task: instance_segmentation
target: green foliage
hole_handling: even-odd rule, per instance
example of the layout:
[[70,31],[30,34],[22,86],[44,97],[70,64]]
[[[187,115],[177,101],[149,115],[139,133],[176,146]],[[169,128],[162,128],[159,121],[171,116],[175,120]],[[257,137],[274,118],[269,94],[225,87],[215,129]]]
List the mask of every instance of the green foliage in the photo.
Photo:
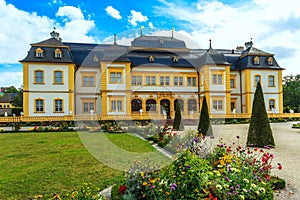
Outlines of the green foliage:
[[283,79],[283,104],[286,109],[287,107],[287,112],[291,109],[295,111],[296,112],[300,112],[300,106],[299,108],[300,102],[300,74],[296,74],[298,75],[293,75],[285,76]]
[[247,142],[247,146],[258,147],[262,147],[266,146],[275,147],[275,144],[272,132],[267,114],[264,100],[263,93],[260,82],[257,83],[257,84],[252,107],[252,111],[250,123],[248,133]]
[[15,93],[17,93],[15,97],[13,98],[11,102],[13,106],[22,108],[23,106],[23,88],[19,88],[18,90],[14,88],[15,90],[14,94]]
[[11,86],[7,88],[4,93],[16,93],[19,91],[13,86]]
[[182,130],[184,129],[182,120],[181,111],[180,104],[178,100],[175,106],[176,106],[175,119],[174,117],[173,128],[175,130]]
[[[239,145],[239,136],[236,137],[238,141],[228,145],[222,141],[214,148],[209,151],[209,141],[213,137],[205,137],[196,132],[191,146],[179,156],[172,164],[161,169],[151,169],[148,162],[144,165],[140,163],[135,163],[126,174],[126,182],[121,185],[124,199],[180,199],[184,200],[193,199],[226,199],[230,200],[243,199],[256,199],[260,200],[273,199],[273,188],[275,188],[275,182],[281,184],[280,188],[284,187],[284,180],[277,178],[271,177],[272,163],[274,155],[269,152],[269,148],[256,149],[250,149]],[[278,163],[278,169],[281,170],[282,166]]]
[[210,123],[210,119],[208,109],[207,101],[205,95],[202,102],[202,106],[200,114],[198,127],[198,131],[204,135],[213,135],[212,128]]

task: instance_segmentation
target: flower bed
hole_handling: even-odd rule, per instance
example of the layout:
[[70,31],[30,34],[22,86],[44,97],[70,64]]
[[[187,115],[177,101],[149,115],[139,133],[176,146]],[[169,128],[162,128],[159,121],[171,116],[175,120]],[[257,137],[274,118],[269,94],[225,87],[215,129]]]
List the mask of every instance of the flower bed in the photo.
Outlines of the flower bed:
[[135,163],[126,173],[126,181],[118,187],[123,199],[216,199],[273,199],[273,189],[286,186],[284,180],[271,176],[271,170],[282,170],[282,165],[278,163],[276,167],[272,166],[272,162],[274,155],[269,152],[269,147],[261,148],[249,148],[240,146],[238,135],[236,142],[228,145],[221,141],[215,148],[211,149],[206,145],[211,138],[206,138],[201,135],[196,133],[189,146],[181,151],[179,157],[170,165],[160,170],[157,166],[151,166],[151,163]]

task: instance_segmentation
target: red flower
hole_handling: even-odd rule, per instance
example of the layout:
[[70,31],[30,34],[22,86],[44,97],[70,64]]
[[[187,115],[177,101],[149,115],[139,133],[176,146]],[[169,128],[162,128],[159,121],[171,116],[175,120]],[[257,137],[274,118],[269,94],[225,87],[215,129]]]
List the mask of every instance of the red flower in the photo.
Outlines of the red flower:
[[121,193],[123,195],[125,192],[127,188],[126,185],[121,185],[119,188],[120,195]]
[[279,162],[278,164],[278,169],[281,170],[282,168],[282,166]]
[[229,152],[231,151],[231,148],[229,147],[227,147],[226,151]]
[[257,146],[254,150],[255,152],[259,150],[258,149]]

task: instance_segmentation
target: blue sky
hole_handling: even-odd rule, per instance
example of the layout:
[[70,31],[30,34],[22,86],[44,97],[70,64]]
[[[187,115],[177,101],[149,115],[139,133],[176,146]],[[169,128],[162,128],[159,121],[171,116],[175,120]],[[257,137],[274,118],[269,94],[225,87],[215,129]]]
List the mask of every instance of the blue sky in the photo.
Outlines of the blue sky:
[[300,7],[297,0],[236,0],[232,1],[226,0],[172,0],[145,0],[141,1],[135,0],[108,0],[104,1],[52,0],[35,1],[23,0],[0,0],[0,23],[1,27],[0,36],[0,86],[13,86],[20,87],[22,83],[22,66],[18,61],[25,57],[31,43],[35,43],[49,38],[54,26],[65,42],[106,43],[112,43],[113,34],[117,34],[119,44],[129,45],[133,38],[139,35],[140,26],[144,27],[143,33],[156,35],[171,36],[171,28],[175,28],[175,37],[186,41],[190,48],[207,48],[209,39],[212,39],[213,48],[220,48],[233,49],[244,44],[252,38],[255,47],[274,54],[281,67],[286,68],[283,75],[300,74]]

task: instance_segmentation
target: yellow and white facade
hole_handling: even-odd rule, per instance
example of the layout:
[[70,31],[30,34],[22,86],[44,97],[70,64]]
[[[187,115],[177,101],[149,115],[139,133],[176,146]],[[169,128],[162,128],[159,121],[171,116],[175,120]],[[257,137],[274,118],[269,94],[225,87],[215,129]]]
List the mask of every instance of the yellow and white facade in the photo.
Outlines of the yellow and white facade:
[[21,61],[23,65],[24,95],[24,116],[35,116],[96,115],[107,119],[116,116],[125,120],[136,119],[152,119],[175,118],[175,104],[180,102],[183,118],[188,119],[198,118],[202,100],[206,96],[210,113],[214,115],[250,114],[257,81],[261,82],[264,94],[267,112],[272,113],[283,113],[282,74],[282,69],[277,63],[273,55],[252,47],[252,42],[248,42],[245,49],[225,50],[215,50],[210,45],[209,49],[188,49],[183,41],[171,37],[141,36],[133,40],[131,46],[120,46],[115,43],[111,45],[97,44],[65,43],[60,41],[56,32],[52,38],[32,45],[27,57]]

